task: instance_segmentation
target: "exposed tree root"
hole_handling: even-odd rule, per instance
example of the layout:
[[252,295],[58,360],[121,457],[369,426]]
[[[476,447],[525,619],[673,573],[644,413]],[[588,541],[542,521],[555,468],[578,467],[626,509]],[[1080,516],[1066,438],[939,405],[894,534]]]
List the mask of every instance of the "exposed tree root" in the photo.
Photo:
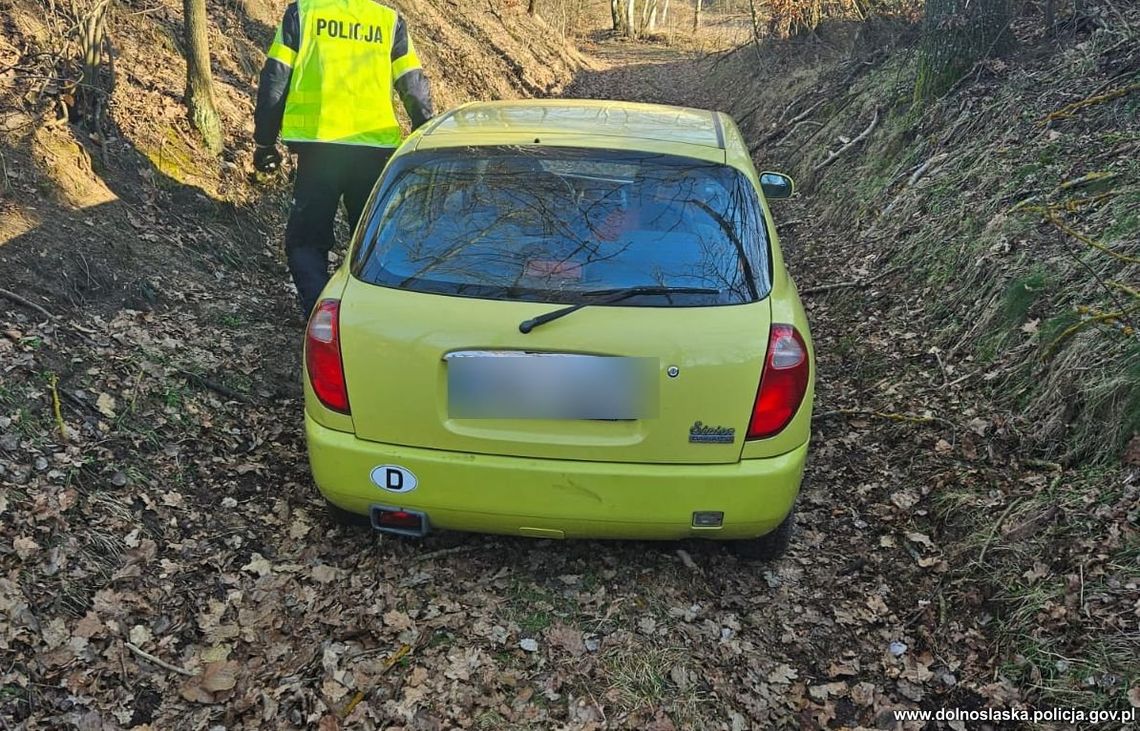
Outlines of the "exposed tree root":
[[0,288],[0,296],[19,304],[34,310],[46,317],[53,320],[55,316],[49,311],[43,307],[7,289]]
[[869,278],[816,286],[803,289],[799,293],[801,297],[824,293],[841,289],[860,288],[868,286],[874,282],[895,272],[898,268],[891,268]]
[[832,163],[848,150],[852,148],[871,134],[878,123],[879,119],[879,111],[876,109],[873,119],[867,128],[856,137],[839,149],[829,155],[825,160],[814,167],[812,171],[817,172],[823,169]]

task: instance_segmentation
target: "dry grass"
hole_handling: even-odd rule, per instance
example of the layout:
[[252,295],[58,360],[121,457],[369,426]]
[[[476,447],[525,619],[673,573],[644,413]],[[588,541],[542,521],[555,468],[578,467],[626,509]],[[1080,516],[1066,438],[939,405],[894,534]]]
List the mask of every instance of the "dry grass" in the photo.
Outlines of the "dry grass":
[[609,685],[596,695],[611,701],[618,713],[664,709],[678,728],[698,728],[703,715],[700,709],[712,699],[700,691],[697,677],[685,662],[689,655],[683,648],[665,647],[646,644],[639,648],[625,647],[616,648],[603,656],[602,663]]

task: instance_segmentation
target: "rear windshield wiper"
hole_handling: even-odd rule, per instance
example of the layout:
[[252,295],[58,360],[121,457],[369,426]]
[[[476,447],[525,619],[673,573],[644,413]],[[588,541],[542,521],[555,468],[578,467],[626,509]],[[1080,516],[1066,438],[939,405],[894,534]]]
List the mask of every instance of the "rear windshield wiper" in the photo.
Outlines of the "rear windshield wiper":
[[572,305],[525,320],[519,324],[519,332],[526,334],[538,326],[570,314],[588,305],[612,303],[634,296],[643,295],[658,295],[667,296],[675,294],[720,294],[720,290],[711,288],[655,286],[637,286],[626,288],[589,291],[581,293],[582,297],[604,297],[596,302],[584,302]]

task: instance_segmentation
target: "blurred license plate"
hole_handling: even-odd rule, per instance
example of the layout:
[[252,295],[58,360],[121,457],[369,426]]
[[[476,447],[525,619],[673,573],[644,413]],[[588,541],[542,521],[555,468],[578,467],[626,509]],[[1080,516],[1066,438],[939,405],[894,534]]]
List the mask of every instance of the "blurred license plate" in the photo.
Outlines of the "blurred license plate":
[[658,362],[653,358],[596,356],[574,354],[530,353],[515,351],[460,351],[447,354],[448,412],[451,418],[626,420],[656,416],[656,389]]

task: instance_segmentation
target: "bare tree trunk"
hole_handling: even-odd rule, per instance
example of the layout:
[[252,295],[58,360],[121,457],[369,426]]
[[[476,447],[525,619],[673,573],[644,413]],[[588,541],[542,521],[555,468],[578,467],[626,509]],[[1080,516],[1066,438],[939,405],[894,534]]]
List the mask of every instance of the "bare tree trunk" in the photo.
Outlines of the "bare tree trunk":
[[211,71],[207,32],[207,20],[205,0],[183,0],[187,72],[185,100],[191,123],[202,135],[207,147],[216,154],[222,151],[222,133],[220,119],[217,112]]
[[107,43],[106,22],[109,0],[97,0],[89,13],[80,19],[79,28],[83,57],[83,70],[76,93],[75,114],[81,127],[96,133],[102,125],[109,90],[102,84],[101,71],[104,61],[104,49]]
[[749,7],[752,26],[754,46],[758,59],[760,58],[760,51],[761,35],[759,19],[755,0],[749,0]]
[[637,29],[636,0],[625,0],[626,6],[626,15],[627,33],[630,37],[634,37],[638,36]]
[[927,0],[919,52],[915,94],[917,101],[935,98],[950,88],[981,59],[1007,51],[1014,41],[1008,27],[1012,16],[1009,0]]
[[658,9],[657,4],[657,0],[644,0],[642,16],[642,22],[641,26],[643,30],[651,32],[656,29],[656,20]]
[[693,29],[695,31],[701,27],[702,15],[702,8],[703,0],[695,0],[695,7]]
[[664,0],[661,15],[661,24],[666,25],[668,21],[668,17],[669,7],[670,0]]

